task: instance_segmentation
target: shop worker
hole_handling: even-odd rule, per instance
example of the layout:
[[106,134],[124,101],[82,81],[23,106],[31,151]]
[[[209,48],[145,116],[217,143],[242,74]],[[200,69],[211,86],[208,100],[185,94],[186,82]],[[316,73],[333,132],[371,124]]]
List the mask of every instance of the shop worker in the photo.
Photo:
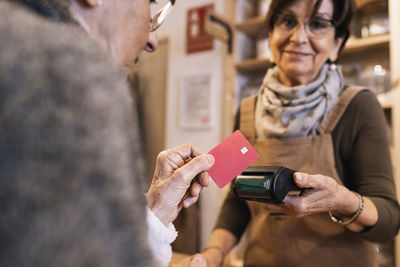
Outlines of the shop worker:
[[[165,18],[163,13],[151,19],[148,0],[0,0],[0,262],[0,266],[50,266],[88,266],[105,267],[134,266],[167,266],[171,256],[170,244],[177,235],[172,224],[182,207],[188,207],[196,202],[203,187],[208,185],[209,178],[205,171],[212,166],[214,159],[189,143],[160,153],[152,183],[146,195],[143,188],[144,172],[135,114],[132,116],[131,102],[124,72],[129,72],[142,50],[152,52],[158,47],[155,31]],[[187,264],[204,263],[199,255]],[[163,10],[167,13],[175,1],[171,0]]]
[[237,119],[237,126],[252,143],[261,156],[254,165],[269,166],[285,166],[297,171],[292,179],[304,190],[300,196],[288,196],[281,205],[239,201],[231,191],[223,205],[215,230],[203,255],[207,258],[208,266],[219,266],[226,255],[239,240],[247,227],[248,239],[244,257],[244,266],[264,266],[274,267],[305,266],[353,266],[367,267],[378,266],[376,242],[386,242],[394,238],[399,231],[400,213],[395,190],[384,113],[374,94],[364,88],[345,86],[340,68],[335,65],[340,51],[349,35],[349,25],[355,6],[352,0],[272,0],[266,20],[266,28],[269,34],[270,48],[275,66],[269,69],[257,96],[248,98],[242,101]]

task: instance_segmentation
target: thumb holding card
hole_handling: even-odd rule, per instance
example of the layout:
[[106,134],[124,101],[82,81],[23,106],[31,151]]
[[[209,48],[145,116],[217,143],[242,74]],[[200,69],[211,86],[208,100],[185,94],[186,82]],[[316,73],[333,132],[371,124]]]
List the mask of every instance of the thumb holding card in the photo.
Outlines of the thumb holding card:
[[151,185],[146,195],[149,207],[156,216],[165,224],[167,224],[175,220],[182,207],[188,207],[197,201],[200,193],[204,187],[208,186],[209,182],[209,175],[205,172],[213,165],[214,161],[213,156],[202,153],[198,148],[191,144],[185,144],[162,152],[158,155],[156,167]]

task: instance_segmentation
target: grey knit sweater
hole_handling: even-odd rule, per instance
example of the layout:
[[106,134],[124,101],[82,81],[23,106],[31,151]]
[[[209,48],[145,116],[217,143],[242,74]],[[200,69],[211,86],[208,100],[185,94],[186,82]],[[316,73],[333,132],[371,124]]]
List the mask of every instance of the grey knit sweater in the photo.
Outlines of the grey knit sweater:
[[92,42],[79,26],[50,20],[29,9],[8,1],[0,0],[0,267],[37,266],[75,266],[117,267],[122,266],[153,266],[152,254],[148,248],[145,209],[142,181],[143,175],[138,138],[136,132],[136,119],[132,116],[131,101],[125,79],[103,49]]

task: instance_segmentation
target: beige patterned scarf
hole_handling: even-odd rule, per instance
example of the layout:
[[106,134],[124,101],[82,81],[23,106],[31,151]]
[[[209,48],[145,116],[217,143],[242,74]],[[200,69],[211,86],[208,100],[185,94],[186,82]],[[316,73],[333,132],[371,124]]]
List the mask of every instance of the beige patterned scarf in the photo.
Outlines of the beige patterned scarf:
[[327,114],[337,102],[343,89],[343,77],[340,69],[329,68],[329,64],[325,64],[314,81],[306,85],[291,87],[283,85],[279,80],[278,67],[271,68],[267,73],[259,92],[256,108],[255,121],[258,139],[277,138],[293,138],[309,136],[318,134],[317,130]]

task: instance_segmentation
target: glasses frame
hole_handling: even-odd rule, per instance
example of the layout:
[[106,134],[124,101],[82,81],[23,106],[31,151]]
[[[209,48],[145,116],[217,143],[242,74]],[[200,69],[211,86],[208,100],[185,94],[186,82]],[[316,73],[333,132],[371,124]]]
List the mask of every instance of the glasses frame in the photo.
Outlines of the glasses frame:
[[175,3],[175,0],[171,0],[163,7],[150,19],[149,26],[150,32],[153,32],[157,30],[163,23],[164,22],[171,11]]
[[[289,33],[293,33],[301,24],[307,34],[309,36],[312,38],[321,38],[325,35],[323,34],[316,34],[309,29],[309,21],[313,18],[310,18],[305,21],[301,23],[296,17],[290,14],[281,14],[277,16],[275,21],[274,24],[275,24],[274,28],[276,28],[280,31],[282,32],[282,31],[289,34]],[[279,27],[277,22],[279,21],[279,17],[282,16],[291,16],[296,19],[296,21],[297,25],[291,29],[283,29]],[[319,20],[330,23],[332,28],[334,29],[336,26],[336,24],[334,20],[331,20],[322,18],[318,18]]]

